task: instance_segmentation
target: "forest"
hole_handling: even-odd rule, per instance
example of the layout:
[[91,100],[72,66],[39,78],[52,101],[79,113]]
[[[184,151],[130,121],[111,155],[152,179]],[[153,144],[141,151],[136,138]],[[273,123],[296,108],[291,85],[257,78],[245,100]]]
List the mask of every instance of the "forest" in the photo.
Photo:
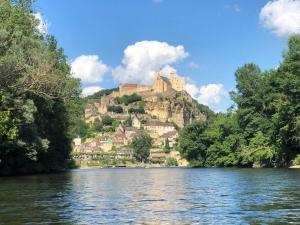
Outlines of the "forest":
[[262,71],[257,64],[247,64],[237,69],[235,73],[236,83],[236,90],[231,92],[231,97],[235,104],[229,109],[227,113],[219,113],[211,117],[206,121],[196,121],[186,127],[182,130],[179,142],[179,148],[181,155],[189,161],[191,166],[202,167],[286,167],[292,164],[300,165],[300,35],[294,35],[289,38],[287,51],[283,55],[283,59],[278,67],[267,71]]
[[70,157],[71,147],[71,141],[74,137],[83,111],[80,96],[80,80],[70,77],[70,67],[62,49],[57,47],[57,42],[53,36],[41,34],[37,28],[39,22],[34,16],[32,8],[32,1],[28,0],[11,1],[7,0],[0,0],[0,7],[0,131],[0,175],[6,175],[32,173],[49,172],[65,169],[73,163]]

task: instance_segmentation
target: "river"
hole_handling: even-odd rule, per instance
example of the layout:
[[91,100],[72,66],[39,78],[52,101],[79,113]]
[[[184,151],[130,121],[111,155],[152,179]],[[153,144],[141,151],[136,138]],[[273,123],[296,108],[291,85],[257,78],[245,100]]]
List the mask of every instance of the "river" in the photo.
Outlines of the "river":
[[73,170],[64,173],[47,175],[37,175],[17,177],[0,177],[0,225],[26,224],[30,225],[35,224],[271,224],[300,223],[300,170],[294,169],[201,169],[179,168],[155,168],[149,169],[137,168],[131,169],[91,169]]

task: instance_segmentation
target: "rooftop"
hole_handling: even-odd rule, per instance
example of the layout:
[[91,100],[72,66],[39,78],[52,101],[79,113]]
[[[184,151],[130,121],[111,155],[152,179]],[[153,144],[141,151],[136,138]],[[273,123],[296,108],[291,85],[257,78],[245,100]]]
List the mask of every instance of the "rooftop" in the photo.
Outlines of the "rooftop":
[[162,122],[158,121],[150,121],[144,126],[158,126],[169,127],[173,127],[175,126],[171,123]]

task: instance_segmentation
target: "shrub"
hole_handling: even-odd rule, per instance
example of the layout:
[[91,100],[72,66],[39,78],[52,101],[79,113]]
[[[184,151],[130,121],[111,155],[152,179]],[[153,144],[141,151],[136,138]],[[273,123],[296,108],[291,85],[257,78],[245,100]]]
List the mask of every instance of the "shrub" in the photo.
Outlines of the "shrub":
[[300,165],[300,154],[298,154],[293,161],[294,164],[296,165]]
[[134,102],[141,101],[142,97],[135,93],[131,95],[124,95],[120,97],[117,97],[116,99],[116,103],[119,104],[123,104],[127,105]]
[[167,166],[178,166],[178,163],[176,159],[174,158],[167,158],[165,164]]
[[123,113],[123,108],[120,106],[109,106],[108,109],[109,112],[119,113]]
[[130,108],[128,111],[128,113],[132,114],[133,113],[141,114],[145,114],[145,110],[141,108]]

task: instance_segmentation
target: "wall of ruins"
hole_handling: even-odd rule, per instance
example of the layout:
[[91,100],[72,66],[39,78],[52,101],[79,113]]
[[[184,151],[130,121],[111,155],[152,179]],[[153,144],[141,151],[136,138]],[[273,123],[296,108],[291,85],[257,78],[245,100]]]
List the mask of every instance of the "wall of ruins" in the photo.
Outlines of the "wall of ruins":
[[171,74],[170,77],[170,81],[172,85],[172,88],[177,91],[184,91],[185,89],[185,81],[183,77],[176,76],[175,74]]

